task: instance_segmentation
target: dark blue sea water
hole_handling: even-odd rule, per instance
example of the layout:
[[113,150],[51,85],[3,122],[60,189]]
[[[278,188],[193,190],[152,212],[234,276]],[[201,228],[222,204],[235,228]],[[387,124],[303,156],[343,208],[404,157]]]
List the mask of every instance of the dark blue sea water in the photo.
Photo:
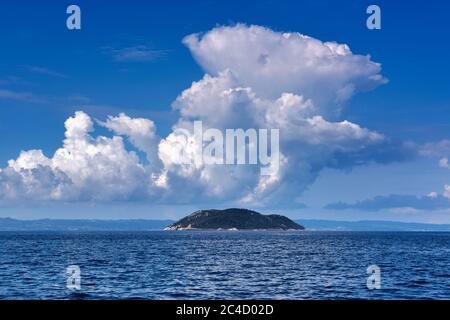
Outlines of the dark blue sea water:
[[[56,233],[20,232],[0,232],[0,298],[5,299],[256,299],[351,299],[357,298],[372,299],[450,299],[450,233],[378,232],[156,232],[60,232]],[[81,290],[77,291],[66,288],[66,268],[70,265],[79,265],[81,272]],[[381,268],[381,289],[368,290],[366,283],[368,275],[365,270],[374,263]]]

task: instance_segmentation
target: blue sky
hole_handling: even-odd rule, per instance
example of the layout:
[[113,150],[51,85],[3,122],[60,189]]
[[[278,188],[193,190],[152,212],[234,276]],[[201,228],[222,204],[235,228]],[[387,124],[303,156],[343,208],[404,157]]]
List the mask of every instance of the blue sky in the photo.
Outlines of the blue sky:
[[[123,112],[130,118],[149,118],[156,124],[159,137],[166,137],[181,115],[171,107],[174,100],[195,81],[201,80],[206,71],[182,40],[185,36],[223,26],[233,26],[237,23],[262,26],[276,32],[298,32],[320,40],[347,44],[354,54],[371,55],[371,60],[382,64],[381,74],[390,81],[367,92],[359,92],[346,102],[338,121],[346,120],[382,134],[397,143],[409,142],[417,155],[376,164],[324,167],[309,185],[299,188],[297,196],[302,205],[287,208],[265,204],[260,211],[280,211],[292,217],[335,219],[375,219],[450,223],[450,207],[417,208],[406,203],[391,207],[392,194],[427,198],[431,191],[444,198],[445,185],[450,183],[450,171],[438,162],[447,156],[448,148],[438,142],[449,139],[450,123],[449,56],[450,52],[449,27],[446,22],[450,4],[440,1],[378,1],[382,14],[382,30],[368,30],[365,25],[367,1],[225,1],[168,1],[156,3],[137,1],[75,1],[82,11],[82,30],[68,31],[65,25],[67,2],[52,2],[18,1],[1,4],[0,27],[2,42],[0,76],[0,168],[6,168],[8,160],[17,158],[22,150],[40,149],[50,158],[64,139],[64,122],[80,109],[94,119],[104,120]],[[155,218],[177,217],[198,208],[227,205],[220,201],[212,199],[174,204],[169,201],[128,199],[118,202],[109,201],[27,201],[9,202],[0,206],[0,215],[24,218],[52,217]],[[379,210],[364,210],[364,206],[344,209],[325,209],[327,205],[339,202],[351,204],[370,200],[378,196]],[[111,135],[107,128],[98,127],[95,135]]]

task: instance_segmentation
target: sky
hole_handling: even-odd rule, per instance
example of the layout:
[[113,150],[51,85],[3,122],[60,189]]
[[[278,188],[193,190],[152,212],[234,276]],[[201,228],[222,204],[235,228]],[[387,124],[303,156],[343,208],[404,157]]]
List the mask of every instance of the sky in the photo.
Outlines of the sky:
[[[129,1],[18,1],[0,4],[0,29],[2,44],[0,57],[0,216],[26,219],[43,218],[167,218],[176,219],[200,208],[250,207],[264,213],[281,213],[293,218],[348,220],[381,220],[450,223],[450,63],[450,26],[446,23],[450,5],[443,1],[246,1],[169,1],[159,2]],[[184,138],[195,145],[194,137],[179,137],[176,130],[189,130],[198,119],[208,128],[280,129],[280,168],[274,177],[261,176],[259,165],[180,165],[179,142]],[[375,3],[381,8],[381,30],[368,30],[366,7]],[[72,3],[81,8],[81,30],[68,30],[66,9]]]

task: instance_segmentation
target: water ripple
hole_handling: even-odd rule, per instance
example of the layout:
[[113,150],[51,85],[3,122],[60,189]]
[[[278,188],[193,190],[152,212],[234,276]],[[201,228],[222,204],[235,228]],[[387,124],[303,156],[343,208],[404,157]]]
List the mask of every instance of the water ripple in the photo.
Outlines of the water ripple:
[[[450,233],[338,232],[133,232],[57,232],[53,233],[23,232],[0,232],[0,299],[353,299],[357,298],[370,299],[450,299],[450,253],[449,249]],[[81,291],[73,291],[66,288],[66,268],[70,265],[79,265],[82,273]],[[382,288],[378,290],[367,290],[367,265],[378,264],[382,273]]]

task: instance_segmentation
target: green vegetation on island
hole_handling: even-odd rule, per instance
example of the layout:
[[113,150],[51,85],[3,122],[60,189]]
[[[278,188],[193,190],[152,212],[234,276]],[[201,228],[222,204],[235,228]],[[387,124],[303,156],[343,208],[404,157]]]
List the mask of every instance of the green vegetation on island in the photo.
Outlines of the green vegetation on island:
[[165,230],[302,230],[305,228],[285,216],[273,214],[269,215],[264,215],[252,210],[245,209],[231,208],[232,209],[218,210],[213,209],[197,211],[166,227]]

